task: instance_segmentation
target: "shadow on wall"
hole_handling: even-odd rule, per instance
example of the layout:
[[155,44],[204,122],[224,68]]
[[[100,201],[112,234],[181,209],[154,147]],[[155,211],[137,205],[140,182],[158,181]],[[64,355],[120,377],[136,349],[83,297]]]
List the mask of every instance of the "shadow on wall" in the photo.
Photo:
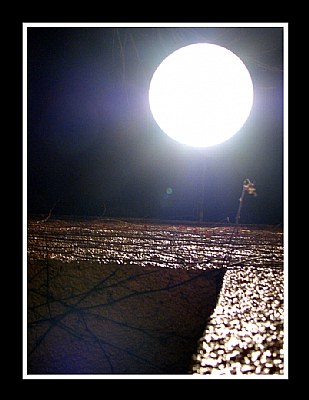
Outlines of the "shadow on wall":
[[148,266],[143,267],[134,265],[103,264],[89,262],[69,263],[50,260],[30,262],[28,263],[28,374],[189,374],[192,360],[209,318],[215,308],[222,283],[225,270],[221,269],[207,271],[163,268]]

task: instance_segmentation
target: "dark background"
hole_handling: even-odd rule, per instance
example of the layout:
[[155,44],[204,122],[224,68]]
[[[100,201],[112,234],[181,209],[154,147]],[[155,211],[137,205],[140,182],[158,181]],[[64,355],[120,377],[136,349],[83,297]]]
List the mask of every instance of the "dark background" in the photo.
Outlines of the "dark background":
[[[258,196],[246,196],[240,222],[279,224],[283,221],[283,29],[279,27],[236,27],[216,28],[165,28],[159,27],[135,28],[32,27],[27,29],[27,96],[27,200],[28,214],[47,214],[53,207],[53,215],[66,215],[157,218],[167,219],[196,220],[202,185],[205,185],[204,220],[222,222],[229,218],[234,223],[244,178],[254,181]],[[226,47],[241,58],[250,72],[254,87],[254,105],[246,124],[233,138],[220,145],[202,150],[179,144],[163,133],[152,118],[148,103],[148,88],[153,72],[165,57],[180,47],[196,42],[210,42]]]

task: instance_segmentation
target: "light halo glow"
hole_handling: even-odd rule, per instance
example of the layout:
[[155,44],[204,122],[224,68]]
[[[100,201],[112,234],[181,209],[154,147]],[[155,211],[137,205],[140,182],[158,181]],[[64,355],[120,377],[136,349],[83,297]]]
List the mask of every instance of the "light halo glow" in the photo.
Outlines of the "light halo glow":
[[180,143],[196,147],[206,147],[216,145],[227,140],[240,130],[250,114],[253,102],[253,85],[249,72],[241,59],[232,52],[223,47],[214,44],[204,43],[196,43],[178,49],[165,58],[155,71],[152,77],[149,88],[149,103],[152,114],[159,127],[169,136]]

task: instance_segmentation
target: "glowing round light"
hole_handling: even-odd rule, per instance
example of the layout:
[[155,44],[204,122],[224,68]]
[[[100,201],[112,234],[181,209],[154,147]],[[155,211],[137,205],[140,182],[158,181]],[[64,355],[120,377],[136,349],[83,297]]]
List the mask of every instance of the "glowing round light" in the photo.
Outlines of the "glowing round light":
[[250,113],[253,102],[253,87],[250,75],[246,67],[239,57],[227,49],[217,45],[205,43],[199,43],[183,47],[177,50],[164,59],[155,72],[150,83],[149,92],[149,102],[152,115],[159,126],[167,135],[181,143],[198,147],[206,147],[215,145],[223,142],[230,138],[242,128]]

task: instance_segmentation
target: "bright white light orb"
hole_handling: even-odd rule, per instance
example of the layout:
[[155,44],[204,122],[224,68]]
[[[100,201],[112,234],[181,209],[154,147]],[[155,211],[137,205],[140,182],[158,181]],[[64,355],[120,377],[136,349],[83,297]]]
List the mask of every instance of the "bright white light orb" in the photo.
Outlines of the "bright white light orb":
[[155,72],[150,83],[149,92],[149,104],[153,117],[162,130],[173,139],[183,144],[198,147],[207,147],[221,143],[229,139],[242,128],[250,113],[253,102],[253,85],[249,72],[241,59],[232,52],[221,46],[205,43],[199,43],[183,47],[177,50],[164,59]]

